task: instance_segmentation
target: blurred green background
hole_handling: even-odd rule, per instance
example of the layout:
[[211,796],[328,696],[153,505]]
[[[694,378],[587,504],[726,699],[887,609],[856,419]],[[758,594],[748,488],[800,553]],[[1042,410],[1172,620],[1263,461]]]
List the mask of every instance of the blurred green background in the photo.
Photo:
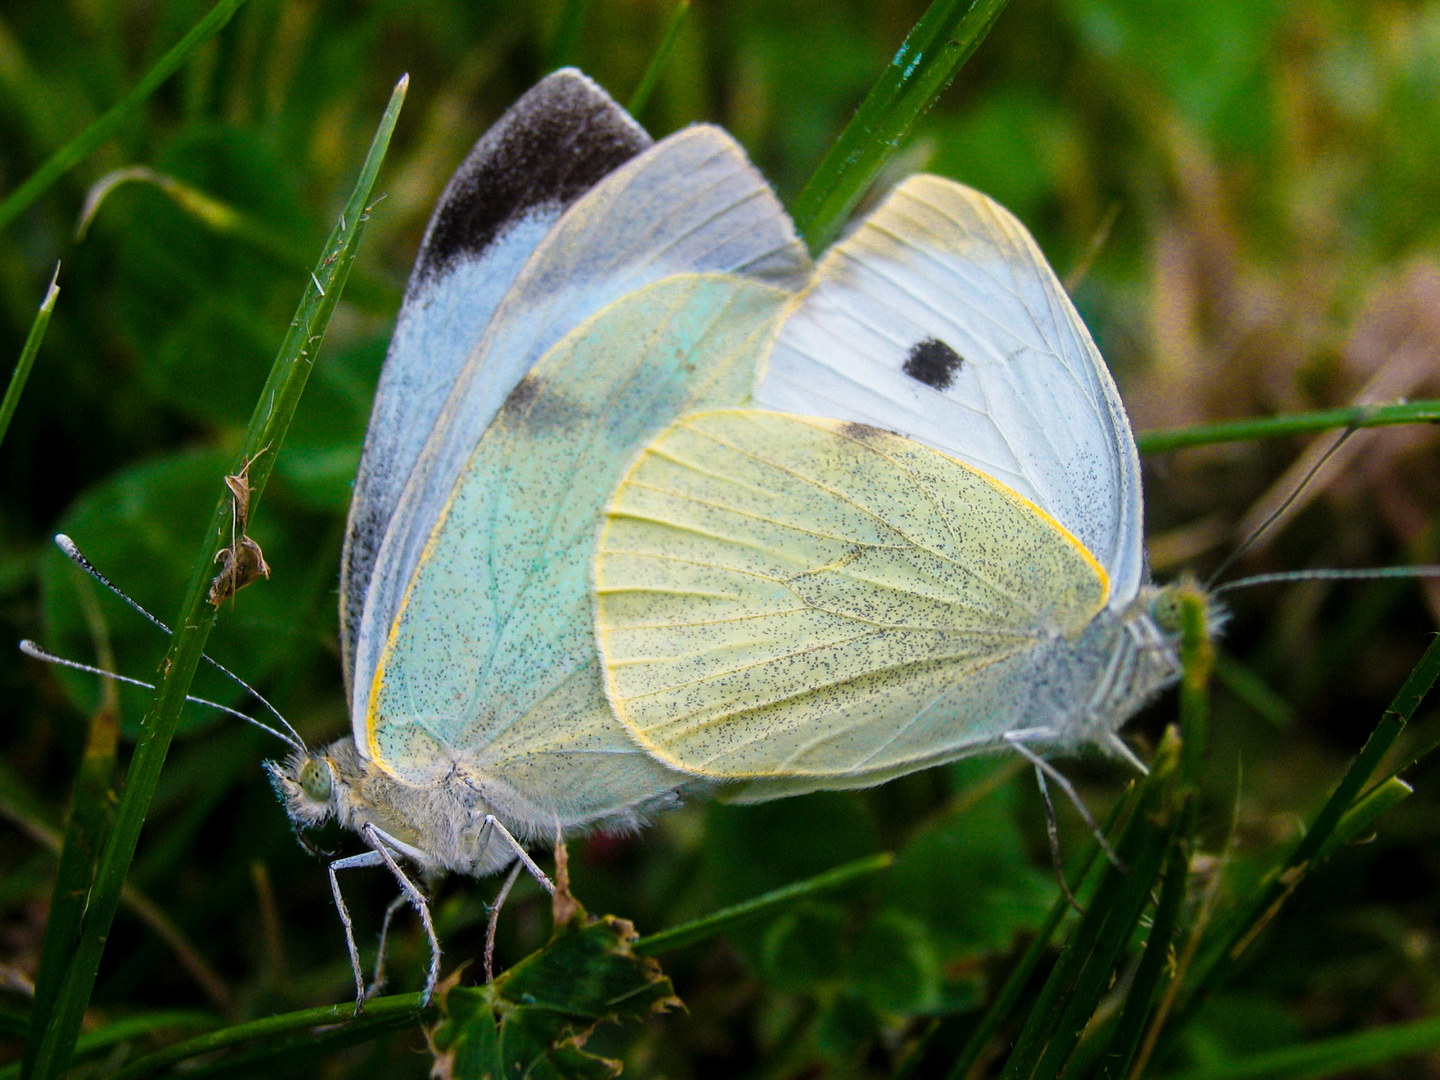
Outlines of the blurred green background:
[[[275,573],[224,610],[209,652],[259,685],[312,743],[347,729],[336,638],[336,578],[344,515],[375,380],[407,272],[435,197],[470,145],[515,97],[558,62],[577,62],[623,102],[636,86],[673,13],[670,1],[253,0],[110,140],[0,235],[0,365],[17,355],[56,260],[64,262],[55,317],[0,459],[0,996],[34,975],[55,862],[42,837],[60,823],[99,686],[21,658],[11,644],[29,636],[66,655],[149,678],[166,640],[76,574],[47,541],[67,531],[103,570],[164,619],[175,614],[201,533],[315,255],[340,208],[392,85],[407,70],[412,83],[357,264],[252,533]],[[991,35],[898,156],[890,175],[927,168],[981,187],[1025,220],[1068,284],[1121,384],[1136,431],[1362,401],[1440,396],[1440,3],[1433,0],[1012,0]],[[599,835],[573,845],[577,896],[652,932],[878,849],[901,853],[890,873],[664,961],[689,1011],[593,1038],[641,1077],[889,1076],[914,1036],[937,1017],[936,1039],[957,1042],[1056,893],[1034,781],[1011,761],[983,760],[918,774],[869,792],[811,796],[753,808],[689,805],[635,837]],[[299,848],[258,764],[280,748],[257,732],[197,710],[182,723],[130,879],[175,925],[168,942],[128,907],[116,923],[92,1007],[98,1018],[201,1002],[239,1018],[346,999],[350,976],[322,865]],[[1240,889],[1314,810],[1426,645],[1440,611],[1440,590],[1411,584],[1309,584],[1235,594],[1217,688],[1206,809],[1208,851],[1232,846],[1219,889]],[[1423,766],[1410,777],[1418,793],[1296,893],[1227,992],[1213,999],[1154,1074],[1278,1045],[1435,1014],[1440,1003],[1440,770]],[[790,201],[925,7],[916,1],[697,0],[642,122],[657,136],[702,119],[727,126]],[[68,138],[113,104],[208,8],[187,0],[8,0],[0,9],[0,195],[11,191]],[[1349,442],[1245,571],[1437,561],[1440,473],[1435,432],[1421,427],[1364,432]],[[1213,569],[1293,478],[1309,444],[1284,440],[1158,455],[1145,462],[1151,556],[1158,576]],[[448,967],[478,955],[492,882],[449,881],[436,905]],[[430,1064],[413,1032],[337,1054],[317,1067],[323,1075],[424,1076]],[[113,187],[80,240],[75,228],[91,184],[139,166],[233,210],[223,229],[143,179]],[[501,962],[527,954],[548,932],[548,905],[522,881],[501,922]],[[346,882],[363,944],[371,944],[393,886],[378,872]],[[1068,768],[1098,815],[1129,779],[1111,763],[1083,758]],[[396,987],[419,986],[426,949],[408,919],[394,947]],[[1176,709],[1166,697],[1130,728],[1139,743],[1153,742]],[[1438,1055],[1353,1076],[1440,1076]],[[1440,735],[1433,707],[1406,734],[1409,752]],[[1079,855],[1085,828],[1062,806],[1064,850]],[[124,693],[121,717],[133,731],[146,697]],[[196,692],[233,702],[234,694],[202,673]],[[0,1033],[0,1063],[18,1054],[19,1041]]]

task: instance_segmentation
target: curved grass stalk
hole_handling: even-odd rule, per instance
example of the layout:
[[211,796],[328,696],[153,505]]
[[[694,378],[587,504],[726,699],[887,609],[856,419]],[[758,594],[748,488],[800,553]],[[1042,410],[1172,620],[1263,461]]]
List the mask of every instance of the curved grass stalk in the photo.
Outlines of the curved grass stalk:
[[142,103],[180,67],[195,49],[209,40],[225,26],[245,0],[219,0],[215,7],[202,19],[145,74],[136,86],[104,114],[54,153],[41,167],[0,203],[0,229],[4,228],[48,190],[59,178],[86,158],[118,129]]

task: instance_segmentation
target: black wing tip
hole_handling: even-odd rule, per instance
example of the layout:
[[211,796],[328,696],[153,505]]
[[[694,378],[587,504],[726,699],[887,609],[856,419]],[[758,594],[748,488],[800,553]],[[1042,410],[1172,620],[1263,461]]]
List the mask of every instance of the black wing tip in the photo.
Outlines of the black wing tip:
[[433,214],[412,275],[412,286],[442,273],[459,261],[480,257],[517,220],[539,207],[565,208],[607,175],[653,142],[641,126],[593,80],[575,68],[561,68],[532,86],[484,133],[450,179]]

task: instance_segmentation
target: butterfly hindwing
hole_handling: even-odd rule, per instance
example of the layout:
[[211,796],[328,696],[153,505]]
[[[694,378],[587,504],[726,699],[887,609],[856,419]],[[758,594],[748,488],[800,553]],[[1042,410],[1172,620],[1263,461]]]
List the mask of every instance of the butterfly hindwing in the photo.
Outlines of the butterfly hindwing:
[[597,634],[611,702],[623,724],[655,757],[680,770],[715,779],[878,779],[991,746],[1018,724],[1036,689],[1034,669],[1085,632],[1108,599],[1107,575],[1079,542],[1040,508],[977,470],[918,442],[855,423],[733,408],[684,417],[652,444],[625,477],[611,504],[596,558]]
[[683,780],[644,753],[614,720],[605,698],[594,648],[590,562],[604,502],[635,455],[678,413],[743,401],[752,383],[755,364],[769,346],[791,293],[735,275],[678,275],[654,283],[604,308],[549,351],[512,393],[469,457],[414,572],[379,665],[363,732],[370,757],[398,776],[418,780],[458,760],[483,779],[488,801],[537,831],[603,817],[661,795]]
[[829,251],[817,269],[817,283],[787,321],[758,388],[755,401],[766,408],[860,422],[904,434],[960,459],[999,480],[1050,513],[1091,551],[1112,577],[1112,602],[1119,607],[1134,598],[1144,575],[1139,458],[1116,387],[1086,329],[1031,236],[1009,212],[979,192],[943,178],[921,175],[905,179],[855,231]]
[[526,260],[570,204],[614,169],[651,144],[649,136],[598,85],[574,69],[563,69],[546,77],[522,97],[485,133],[451,178],[433,213],[411,275],[374,401],[350,513],[342,571],[342,644],[347,682],[353,677],[354,648],[375,557],[403,488],[458,373]]

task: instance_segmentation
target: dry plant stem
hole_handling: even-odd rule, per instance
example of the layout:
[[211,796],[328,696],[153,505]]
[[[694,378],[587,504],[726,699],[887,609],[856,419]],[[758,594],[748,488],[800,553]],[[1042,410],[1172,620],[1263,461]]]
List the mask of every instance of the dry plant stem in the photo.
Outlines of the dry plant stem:
[[[1372,430],[1348,439],[1343,446],[1330,447],[1322,440],[1314,441],[1254,504],[1234,529],[1234,537],[1241,538],[1259,532],[1262,524],[1266,525],[1265,538],[1251,545],[1251,550],[1262,550],[1283,527],[1326,490],[1329,484],[1366,453],[1376,435]],[[1393,401],[1401,401],[1421,389],[1435,362],[1434,342],[1418,327],[1402,342],[1352,399],[1352,407],[1362,409]]]
[[270,987],[278,987],[283,982],[286,967],[285,960],[286,953],[277,900],[268,866],[263,860],[255,859],[251,864],[251,876],[255,889],[262,928],[264,961],[262,979],[263,984]]

